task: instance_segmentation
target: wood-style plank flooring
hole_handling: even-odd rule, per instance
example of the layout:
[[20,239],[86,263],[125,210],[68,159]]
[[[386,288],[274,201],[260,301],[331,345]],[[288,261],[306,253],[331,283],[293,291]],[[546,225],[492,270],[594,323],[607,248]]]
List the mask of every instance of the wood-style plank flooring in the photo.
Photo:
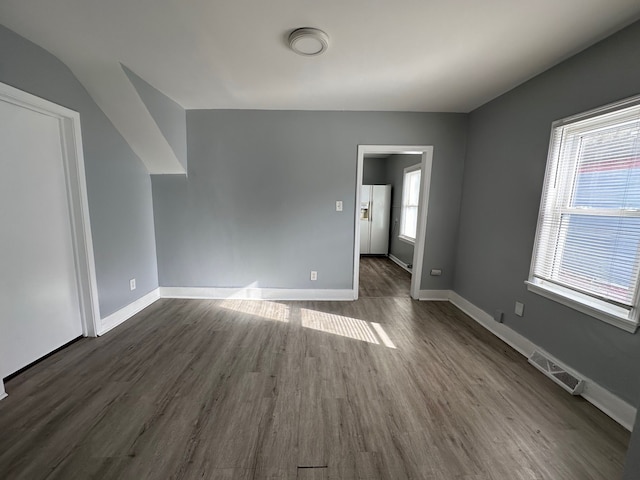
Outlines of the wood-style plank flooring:
[[[620,479],[629,433],[581,398],[573,398],[527,364],[526,360],[447,302],[415,302],[408,297],[379,295],[352,302],[304,302],[161,300],[101,338],[80,340],[7,382],[8,398],[0,402],[0,479],[378,479],[481,480],[488,479],[611,480]],[[374,291],[386,278],[361,278]],[[372,271],[386,270],[372,265]]]
[[362,256],[360,262],[359,297],[363,298],[376,297],[410,297],[411,274],[400,267],[386,257]]

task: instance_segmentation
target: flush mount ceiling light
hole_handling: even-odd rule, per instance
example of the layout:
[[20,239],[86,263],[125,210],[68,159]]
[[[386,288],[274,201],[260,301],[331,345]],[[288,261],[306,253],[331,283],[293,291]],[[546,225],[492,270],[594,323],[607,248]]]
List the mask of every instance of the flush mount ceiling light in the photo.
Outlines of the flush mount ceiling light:
[[321,30],[314,28],[300,28],[292,31],[288,38],[288,42],[291,49],[297,54],[305,56],[313,56],[318,55],[326,51],[329,45],[329,38],[327,34]]

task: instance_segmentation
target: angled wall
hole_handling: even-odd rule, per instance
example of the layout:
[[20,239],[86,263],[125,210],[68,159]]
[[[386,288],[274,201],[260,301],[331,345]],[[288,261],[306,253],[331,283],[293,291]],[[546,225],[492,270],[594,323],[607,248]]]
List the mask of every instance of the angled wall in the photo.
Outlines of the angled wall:
[[[48,52],[0,25],[0,81],[17,88],[79,112],[81,120],[89,205],[96,266],[100,311],[103,318],[158,287],[151,196],[151,181],[143,164],[68,68]],[[130,278],[137,278],[137,288],[134,292],[129,289]]]
[[186,120],[186,112],[181,106],[158,90],[125,66],[122,64],[122,68],[137,92],[152,118],[169,144],[179,162],[186,172],[187,165]]

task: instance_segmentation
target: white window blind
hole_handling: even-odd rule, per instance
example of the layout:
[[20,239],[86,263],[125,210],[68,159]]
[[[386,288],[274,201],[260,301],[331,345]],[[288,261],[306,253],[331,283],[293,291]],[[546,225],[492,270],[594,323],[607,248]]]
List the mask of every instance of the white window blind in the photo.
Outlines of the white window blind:
[[637,323],[637,295],[640,266],[640,107],[636,98],[631,106],[627,103],[583,117],[554,123],[529,281],[605,314],[628,322]]
[[401,217],[399,236],[412,242],[416,239],[419,199],[419,194],[421,174],[420,165],[416,165],[412,167],[407,167],[404,171],[403,189]]

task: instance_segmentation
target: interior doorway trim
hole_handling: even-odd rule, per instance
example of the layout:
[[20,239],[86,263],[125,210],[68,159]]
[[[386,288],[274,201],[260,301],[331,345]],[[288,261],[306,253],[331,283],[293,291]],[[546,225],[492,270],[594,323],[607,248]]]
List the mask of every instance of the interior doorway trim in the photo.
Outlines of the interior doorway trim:
[[[72,231],[73,248],[83,331],[83,336],[96,336],[98,322],[100,317],[94,255],[89,213],[79,113],[36,96],[22,91],[0,82],[0,102],[4,102],[54,118],[58,121],[62,148],[63,167],[65,176]],[[0,396],[4,390],[0,389]]]
[[418,215],[417,234],[414,249],[410,294],[411,298],[418,300],[420,290],[423,267],[429,194],[430,189],[433,155],[433,146],[401,145],[358,145],[357,156],[356,189],[355,218],[353,285],[354,299],[358,299],[359,283],[360,243],[360,203],[361,189],[363,182],[364,154],[421,154],[421,171],[422,169]]

